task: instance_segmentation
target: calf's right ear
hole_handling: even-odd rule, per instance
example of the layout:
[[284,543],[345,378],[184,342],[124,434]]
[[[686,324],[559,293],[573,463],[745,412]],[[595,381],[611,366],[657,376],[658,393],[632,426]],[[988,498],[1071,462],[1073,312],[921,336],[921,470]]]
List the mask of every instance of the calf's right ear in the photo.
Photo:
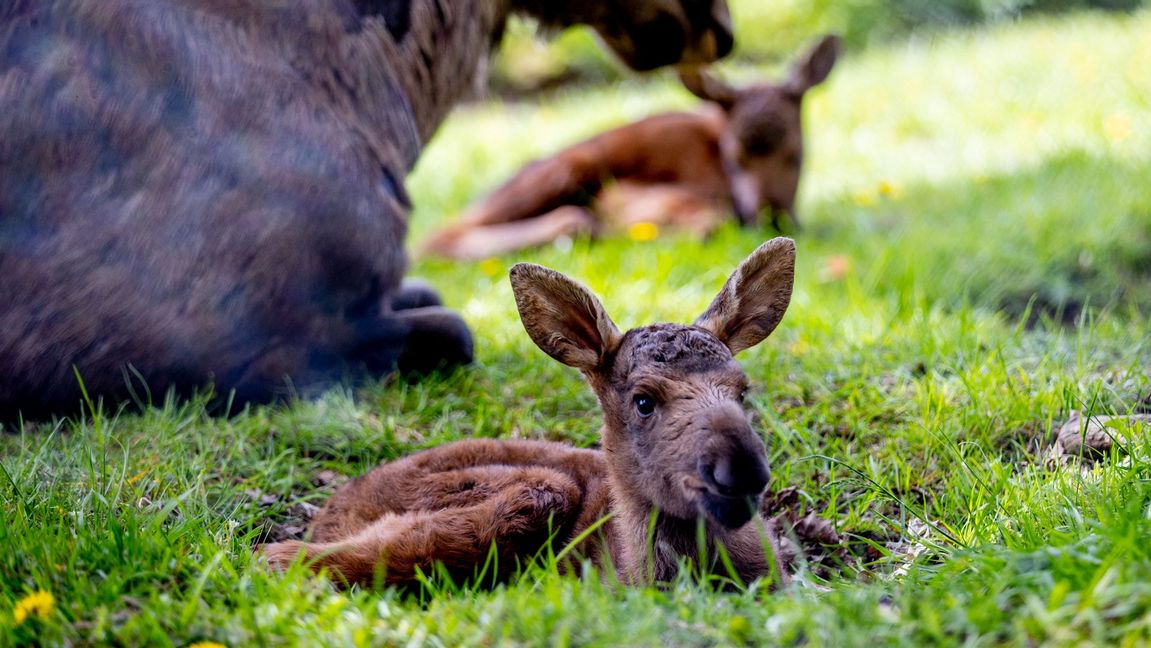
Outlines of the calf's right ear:
[[558,272],[535,264],[519,263],[510,269],[510,280],[521,320],[529,335],[539,348],[561,363],[588,372],[602,368],[608,359],[618,348],[622,335],[595,296],[586,288]]
[[764,243],[745,259],[729,278],[709,307],[696,321],[695,325],[708,330],[728,346],[733,355],[757,344],[770,335],[781,320],[790,302],[793,284],[795,260],[795,245],[793,239],[778,237]]

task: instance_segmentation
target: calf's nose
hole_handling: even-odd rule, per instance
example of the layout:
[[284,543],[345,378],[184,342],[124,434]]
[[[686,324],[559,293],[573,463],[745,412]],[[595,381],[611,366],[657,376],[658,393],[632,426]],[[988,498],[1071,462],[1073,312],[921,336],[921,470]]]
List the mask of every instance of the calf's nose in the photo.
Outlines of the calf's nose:
[[726,497],[759,496],[766,487],[769,477],[767,466],[761,454],[737,444],[728,452],[719,455],[710,460],[706,459],[701,460],[698,466],[700,477],[720,495]]

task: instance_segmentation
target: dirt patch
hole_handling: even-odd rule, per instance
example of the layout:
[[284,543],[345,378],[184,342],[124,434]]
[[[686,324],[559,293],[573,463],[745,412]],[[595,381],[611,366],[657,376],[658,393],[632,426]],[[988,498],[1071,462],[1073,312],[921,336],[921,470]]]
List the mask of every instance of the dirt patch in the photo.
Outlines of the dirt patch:
[[829,579],[857,565],[857,561],[848,549],[832,521],[810,512],[803,513],[801,492],[798,488],[791,487],[769,494],[765,498],[761,511],[768,520],[768,524],[774,529],[780,541],[781,558],[788,572],[794,573],[805,565],[811,573],[822,579]]
[[[350,478],[330,470],[320,470],[309,480],[310,488],[306,491],[296,490],[286,495],[266,493],[258,489],[248,489],[243,493],[250,501],[262,509],[268,509],[270,514],[258,522],[259,532],[255,540],[256,545],[261,544],[303,539],[310,522],[320,510],[320,506],[308,501],[316,499],[316,493],[324,494],[324,498],[341,485],[347,482]],[[276,510],[283,506],[285,502],[295,502],[280,510]]]

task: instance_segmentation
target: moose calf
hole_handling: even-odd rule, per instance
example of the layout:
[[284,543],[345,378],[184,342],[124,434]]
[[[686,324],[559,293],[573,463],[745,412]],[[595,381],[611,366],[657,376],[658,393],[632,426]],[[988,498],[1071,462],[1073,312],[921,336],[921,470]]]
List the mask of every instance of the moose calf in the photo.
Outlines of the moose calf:
[[615,129],[530,164],[463,215],[460,221],[433,234],[422,246],[425,254],[462,259],[476,259],[543,244],[565,235],[600,231],[604,226],[620,230],[641,221],[707,236],[733,211],[742,225],[756,225],[763,208],[771,208],[773,225],[778,229],[778,213],[786,213],[798,227],[794,207],[803,157],[801,102],[806,91],[825,80],[840,54],[840,38],[827,35],[795,64],[788,78],[782,83],[764,83],[738,90],[696,68],[679,74],[689,91],[712,104],[698,113],[664,113]]
[[[311,542],[288,542],[264,546],[264,554],[273,566],[284,568],[302,552],[314,569],[326,568],[346,583],[408,585],[439,562],[455,577],[468,577],[483,564],[494,547],[498,577],[506,577],[518,562],[531,558],[552,539],[561,546],[582,540],[577,553],[614,568],[625,583],[673,579],[681,559],[708,562],[700,566],[724,574],[719,555],[726,552],[736,576],[745,582],[775,572],[784,578],[775,531],[756,514],[769,477],[764,443],[750,425],[742,404],[748,381],[733,356],[765,339],[779,323],[791,299],[795,257],[794,242],[778,237],[763,244],[736,269],[707,310],[692,325],[656,324],[621,333],[592,293],[561,274],[536,265],[518,264],[511,269],[511,281],[522,322],[534,342],[552,358],[581,370],[603,407],[602,451],[574,448],[555,442],[480,440],[459,441],[385,464],[338,490],[312,523]],[[700,524],[707,544],[701,550]],[[586,533],[606,518],[598,531]]]

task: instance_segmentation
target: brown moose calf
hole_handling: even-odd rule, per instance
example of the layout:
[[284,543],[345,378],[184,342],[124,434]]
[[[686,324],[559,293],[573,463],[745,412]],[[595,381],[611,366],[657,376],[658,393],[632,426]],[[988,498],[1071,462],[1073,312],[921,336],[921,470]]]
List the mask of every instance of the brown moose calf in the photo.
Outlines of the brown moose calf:
[[457,222],[433,234],[423,245],[423,253],[459,259],[476,259],[547,243],[565,235],[625,229],[640,222],[686,231],[702,237],[712,232],[734,213],[743,226],[757,225],[761,210],[770,209],[775,227],[782,212],[798,227],[794,206],[803,159],[801,104],[806,91],[825,80],[837,60],[841,46],[839,37],[826,36],[796,63],[787,79],[780,83],[760,83],[738,90],[701,71],[680,71],[681,80],[691,92],[709,103],[700,112],[660,114],[604,133],[528,165],[468,211]]
[[[282,569],[303,552],[314,569],[326,568],[348,583],[412,584],[417,574],[440,562],[453,577],[470,577],[496,548],[498,577],[504,577],[552,540],[559,548],[584,539],[577,552],[615,570],[625,583],[672,579],[682,558],[726,576],[720,552],[726,552],[735,575],[745,582],[781,571],[776,533],[756,514],[769,478],[764,443],[750,425],[741,403],[748,381],[733,355],[764,340],[782,319],[791,297],[795,255],[792,240],[780,237],[764,243],[737,268],[707,310],[692,325],[656,324],[621,333],[592,293],[561,274],[536,265],[518,264],[511,271],[511,280],[523,325],[538,347],[557,360],[582,371],[603,409],[602,451],[577,449],[556,442],[477,440],[459,441],[382,465],[338,491],[313,521],[311,542],[287,542],[263,547],[270,564]],[[705,530],[706,547],[701,553],[699,527]],[[606,518],[597,532],[584,533]]]

